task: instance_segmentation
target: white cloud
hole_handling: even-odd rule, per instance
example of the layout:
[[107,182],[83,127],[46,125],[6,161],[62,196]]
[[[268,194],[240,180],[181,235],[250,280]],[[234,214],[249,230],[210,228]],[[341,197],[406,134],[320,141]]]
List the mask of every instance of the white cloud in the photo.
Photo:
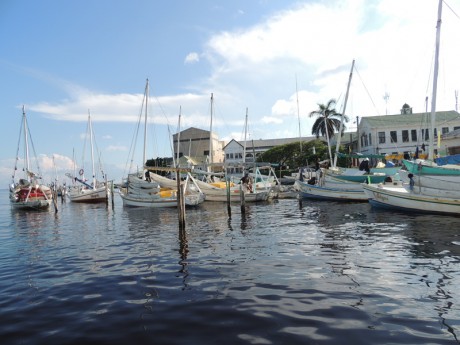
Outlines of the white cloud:
[[[271,124],[288,129],[290,133],[295,133],[292,124],[300,120],[309,124],[307,116],[320,103],[325,103],[332,98],[338,99],[337,108],[342,108],[352,59],[356,60],[346,113],[351,117],[384,114],[387,108],[390,114],[398,113],[403,103],[409,103],[417,113],[425,110],[425,96],[430,96],[437,4],[433,1],[408,0],[401,4],[390,0],[370,2],[362,0],[303,3],[287,9],[249,27],[220,32],[210,37],[202,53],[190,52],[185,59],[185,63],[194,63],[205,57],[212,67],[205,82],[197,81],[189,87],[192,92],[156,97],[152,95],[151,118],[154,123],[177,127],[179,108],[182,108],[181,127],[208,128],[210,119],[209,94],[214,91],[221,110],[214,118],[214,128],[223,137],[228,136],[237,126],[242,127],[245,108],[249,107],[251,120],[254,126]],[[56,80],[69,92],[70,98],[55,104],[43,102],[32,105],[31,110],[43,113],[56,120],[85,121],[89,108],[94,122],[136,122],[143,94],[108,94],[93,92],[61,80]],[[453,14],[445,7],[442,25],[440,84],[438,91],[438,110],[454,109],[454,90],[458,88],[460,70],[456,66],[460,53],[456,49],[458,22]],[[383,98],[385,93],[391,94],[387,104]],[[298,80],[298,92],[294,88]],[[265,130],[268,135],[273,132]]]
[[185,64],[187,64],[199,62],[199,57],[198,53],[194,52],[192,52],[187,55],[185,59]]

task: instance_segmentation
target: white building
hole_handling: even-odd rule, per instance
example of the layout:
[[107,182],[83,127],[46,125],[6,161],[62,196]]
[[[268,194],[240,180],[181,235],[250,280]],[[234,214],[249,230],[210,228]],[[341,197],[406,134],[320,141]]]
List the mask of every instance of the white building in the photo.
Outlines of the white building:
[[437,147],[438,141],[438,134],[445,136],[449,133],[460,128],[460,114],[455,111],[442,111],[436,112],[435,128],[432,134],[429,129],[431,126],[430,113],[411,113],[408,107],[403,107],[402,114],[367,117],[363,117],[360,122],[358,128],[358,146],[357,151],[366,154],[389,154],[401,156],[408,158],[415,153],[417,147],[425,149],[424,153],[428,153],[428,147],[430,139],[430,135],[433,135],[434,147],[434,154],[444,154],[448,151],[447,141],[443,142],[441,136],[441,146]]

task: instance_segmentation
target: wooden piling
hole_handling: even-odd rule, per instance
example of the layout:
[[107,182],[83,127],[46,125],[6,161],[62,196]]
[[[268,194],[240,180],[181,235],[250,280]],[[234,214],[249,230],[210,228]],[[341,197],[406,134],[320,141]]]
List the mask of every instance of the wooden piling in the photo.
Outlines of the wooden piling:
[[181,229],[185,229],[185,196],[184,198],[185,186],[181,185],[180,172],[179,168],[176,172],[177,190],[177,203],[179,222],[179,228]]
[[245,194],[243,188],[243,184],[240,184],[240,197],[241,209],[241,213],[244,214],[245,214]]
[[231,202],[230,185],[230,179],[227,175],[226,179],[226,183],[227,207],[228,213],[230,218],[231,216]]

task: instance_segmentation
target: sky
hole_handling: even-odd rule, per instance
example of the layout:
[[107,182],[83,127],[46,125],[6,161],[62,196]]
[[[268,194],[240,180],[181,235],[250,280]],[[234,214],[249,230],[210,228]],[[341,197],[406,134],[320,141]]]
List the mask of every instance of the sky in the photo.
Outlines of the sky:
[[[121,181],[131,162],[142,167],[142,142],[133,140],[141,110],[143,93],[148,78],[150,87],[147,158],[172,157],[171,136],[178,131],[193,127],[208,130],[212,129],[222,140],[244,140],[246,113],[248,121],[246,139],[292,138],[311,135],[313,120],[308,114],[332,99],[337,100],[336,109],[348,115],[347,131],[356,131],[356,118],[398,113],[405,102],[416,112],[430,111],[431,106],[438,0],[304,0],[232,0],[181,0],[161,1],[145,0],[119,1],[1,0],[0,5],[0,113],[2,121],[0,140],[0,186],[8,186],[12,180],[18,147],[22,110],[24,105],[40,170],[45,179],[65,182],[65,173],[73,173],[75,167],[89,169],[89,145],[85,138],[89,112],[92,120],[96,153],[109,180]],[[460,0],[447,0],[443,3],[436,110],[457,110],[456,92],[460,89]],[[345,110],[345,96],[353,59],[355,63]],[[20,170],[24,156],[20,148],[17,165]],[[211,93],[214,101],[211,118]]]

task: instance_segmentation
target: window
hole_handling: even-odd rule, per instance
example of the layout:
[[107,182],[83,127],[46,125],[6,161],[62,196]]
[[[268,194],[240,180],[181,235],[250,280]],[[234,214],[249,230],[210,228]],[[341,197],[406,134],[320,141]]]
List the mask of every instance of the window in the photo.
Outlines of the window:
[[397,143],[397,132],[395,131],[390,131],[390,138],[392,143]]
[[363,147],[369,146],[368,145],[368,136],[364,136],[363,139],[364,139],[364,143]]
[[447,127],[442,127],[442,134],[445,134],[449,132],[449,128]]
[[204,156],[208,156],[209,154],[209,150],[205,150],[204,152]]
[[411,140],[413,141],[417,141],[417,130],[411,130]]
[[409,131],[407,130],[402,130],[402,141],[405,142],[409,142]]
[[424,138],[424,140],[429,140],[429,130],[427,129],[422,129],[422,138]]
[[379,144],[384,144],[385,142],[385,132],[378,132]]
[[433,131],[434,134],[434,138],[437,138],[438,137],[438,133],[436,128],[435,127]]
[[240,152],[236,153],[235,154],[235,159],[242,159],[242,153]]
[[372,146],[372,137],[370,132],[369,134],[369,139],[368,137],[369,141],[369,146]]

